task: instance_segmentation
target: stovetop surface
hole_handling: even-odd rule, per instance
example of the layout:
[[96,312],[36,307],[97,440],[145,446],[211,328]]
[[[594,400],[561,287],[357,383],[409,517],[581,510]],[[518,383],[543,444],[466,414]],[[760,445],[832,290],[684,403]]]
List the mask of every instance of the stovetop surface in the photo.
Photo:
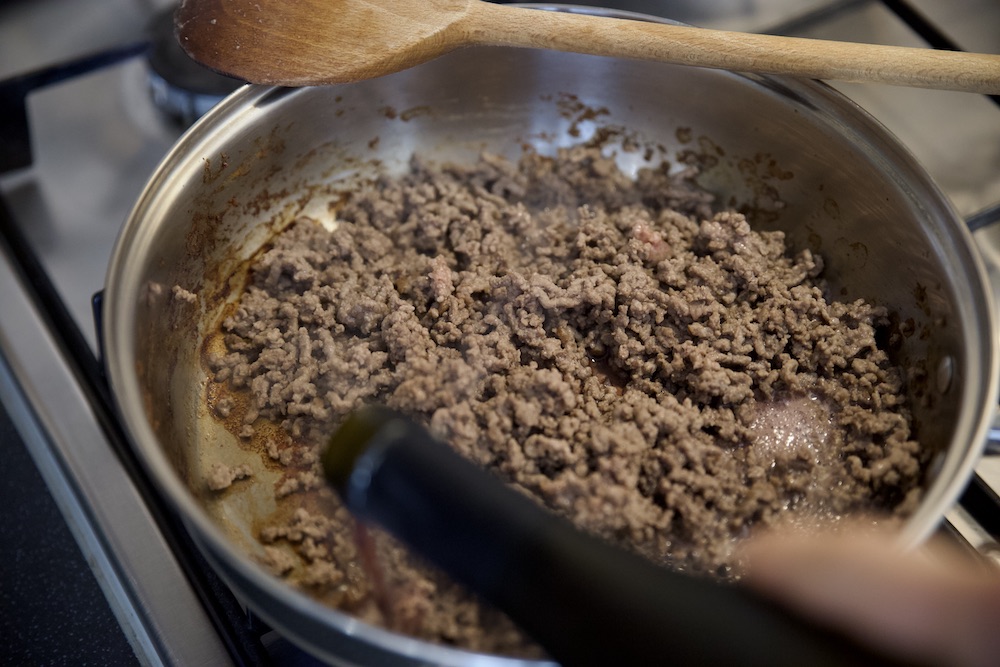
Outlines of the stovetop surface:
[[[104,641],[94,660],[115,665],[131,644],[141,662],[149,664],[219,664],[231,651],[203,628],[210,625],[169,554],[169,545],[143,525],[142,490],[130,481],[120,456],[109,450],[107,431],[83,392],[74,387],[78,374],[63,363],[65,351],[46,334],[46,320],[20,287],[8,257],[0,258],[0,371],[0,398],[18,431],[0,431],[2,447],[30,452],[31,458],[10,454],[4,476],[40,474],[45,482],[9,486],[19,494],[34,492],[38,498],[17,507],[38,508],[38,515],[6,505],[0,509],[0,535],[26,532],[53,522],[53,505],[66,517],[67,531],[52,530],[54,545],[4,542],[14,558],[6,558],[0,599],[0,634],[25,643],[24,653],[47,665],[73,659],[49,653],[52,637],[67,637],[72,646]],[[118,231],[152,171],[184,129],[151,107],[144,59],[131,54],[88,73],[36,89],[26,97],[33,152],[32,166],[0,176],[0,194],[12,221],[40,263],[85,348],[98,353],[90,298],[103,287],[106,266]],[[584,2],[661,15],[700,26],[921,47],[939,38],[965,49],[1000,53],[1000,4],[988,0],[911,0],[907,4],[939,31],[936,35],[919,34],[890,8],[901,3],[873,0],[677,0]],[[886,125],[915,155],[963,215],[969,216],[1000,201],[1000,106],[986,97],[957,93],[852,84],[833,84]],[[0,82],[142,40],[151,21],[174,2],[151,0],[0,0]],[[39,626],[29,634],[4,632],[19,605],[6,581],[31,575],[33,560],[67,556],[66,574],[81,585],[53,587],[55,605],[98,605],[99,631],[82,616],[71,618],[40,612],[29,621]],[[87,528],[88,522],[128,526],[128,536],[108,536]],[[978,473],[1000,489],[1000,463],[988,459]],[[277,664],[302,659],[279,647],[267,658]],[[72,448],[51,452],[52,441],[73,442]],[[152,602],[154,596],[168,598],[166,611]],[[177,619],[177,608],[191,610],[189,618]],[[82,545],[76,559],[67,539]],[[103,473],[87,469],[99,459]],[[178,634],[191,646],[176,646]],[[26,549],[45,550],[27,558]]]

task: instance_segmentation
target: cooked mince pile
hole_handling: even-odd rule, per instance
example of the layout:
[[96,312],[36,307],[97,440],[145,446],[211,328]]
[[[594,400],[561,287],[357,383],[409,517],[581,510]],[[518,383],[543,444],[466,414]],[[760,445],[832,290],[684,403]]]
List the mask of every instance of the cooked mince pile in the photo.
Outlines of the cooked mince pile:
[[[781,232],[755,232],[740,212],[712,210],[713,198],[694,184],[694,170],[672,174],[665,165],[628,178],[598,148],[577,147],[548,158],[528,151],[517,164],[488,154],[472,165],[435,165],[414,158],[406,175],[382,179],[337,203],[335,230],[304,217],[278,236],[254,263],[242,301],[220,325],[225,351],[207,355],[215,381],[227,389],[212,407],[284,473],[274,491],[285,509],[263,523],[260,533],[270,567],[320,598],[364,618],[426,639],[480,651],[533,655],[537,652],[512,624],[379,533],[356,527],[322,481],[317,452],[345,414],[364,403],[381,403],[420,419],[456,449],[576,525],[670,567],[728,577],[734,543],[759,525],[825,522],[856,511],[897,518],[911,511],[919,495],[922,459],[902,396],[902,375],[875,342],[887,312],[862,301],[835,303],[824,295],[821,258],[806,249],[792,255]],[[250,471],[219,469],[211,486],[222,489]]]

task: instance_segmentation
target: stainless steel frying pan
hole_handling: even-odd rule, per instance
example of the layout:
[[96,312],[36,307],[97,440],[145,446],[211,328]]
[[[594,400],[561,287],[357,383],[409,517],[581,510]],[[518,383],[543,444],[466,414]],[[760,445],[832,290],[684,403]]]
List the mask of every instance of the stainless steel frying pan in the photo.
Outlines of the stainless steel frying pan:
[[[178,510],[210,560],[245,602],[281,632],[333,664],[456,665],[514,665],[517,661],[435,646],[373,627],[318,603],[267,572],[255,559],[261,548],[254,538],[254,519],[274,511],[273,472],[256,462],[255,483],[236,493],[206,494],[202,483],[206,461],[244,462],[248,454],[206,409],[206,377],[199,360],[205,336],[240,288],[247,259],[276,231],[313,205],[315,195],[343,191],[383,170],[400,170],[414,152],[439,159],[468,160],[484,149],[516,157],[526,143],[545,152],[585,140],[600,126],[651,150],[618,152],[624,169],[689,153],[699,155],[704,168],[700,181],[724,202],[745,203],[755,225],[785,231],[792,248],[810,248],[824,256],[832,292],[840,298],[865,298],[888,307],[898,320],[897,361],[908,369],[918,438],[934,457],[923,500],[898,537],[903,546],[915,546],[931,533],[964,487],[981,452],[997,402],[998,366],[994,300],[982,261],[963,222],[907,150],[852,102],[820,83],[541,51],[470,48],[397,75],[345,86],[307,89],[243,88],[207,115],[178,142],[152,177],[123,228],[108,271],[105,304],[105,344],[111,385],[135,448],[167,500]],[[194,301],[175,296],[174,285],[197,295]]]

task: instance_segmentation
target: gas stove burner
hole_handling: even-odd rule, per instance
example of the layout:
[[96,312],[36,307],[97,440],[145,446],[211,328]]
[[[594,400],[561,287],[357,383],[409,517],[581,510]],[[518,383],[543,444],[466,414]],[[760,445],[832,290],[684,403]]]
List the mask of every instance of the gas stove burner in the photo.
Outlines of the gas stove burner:
[[242,85],[242,81],[216,73],[191,59],[183,50],[175,37],[173,20],[174,9],[160,12],[149,25],[150,44],[148,53],[149,83],[154,104],[170,118],[185,127],[193,123],[230,93]]

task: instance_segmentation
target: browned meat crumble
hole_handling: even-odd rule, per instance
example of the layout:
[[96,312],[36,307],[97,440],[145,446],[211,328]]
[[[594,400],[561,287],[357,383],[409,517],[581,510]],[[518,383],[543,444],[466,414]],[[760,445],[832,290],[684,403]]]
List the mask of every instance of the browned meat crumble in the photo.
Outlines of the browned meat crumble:
[[466,456],[585,529],[674,568],[727,576],[734,542],[759,525],[830,520],[855,512],[901,516],[911,511],[920,493],[921,456],[902,396],[902,376],[876,344],[876,327],[886,324],[886,311],[863,302],[833,303],[824,296],[821,258],[806,250],[790,255],[781,232],[755,233],[739,212],[712,212],[712,197],[694,184],[694,172],[670,174],[666,166],[628,178],[596,148],[564,150],[555,160],[529,152],[516,164],[488,154],[471,166],[431,165],[414,158],[409,172],[354,193],[338,209],[335,230],[301,218],[258,257],[238,307],[220,324],[225,350],[208,356],[214,381],[246,399],[234,427],[245,440],[260,438],[265,456],[286,472],[274,492],[294,509],[264,521],[260,534],[273,569],[326,601],[362,617],[431,640],[480,651],[536,654],[511,624],[380,535],[360,534],[321,482],[317,451],[348,410],[376,401],[415,416]]

